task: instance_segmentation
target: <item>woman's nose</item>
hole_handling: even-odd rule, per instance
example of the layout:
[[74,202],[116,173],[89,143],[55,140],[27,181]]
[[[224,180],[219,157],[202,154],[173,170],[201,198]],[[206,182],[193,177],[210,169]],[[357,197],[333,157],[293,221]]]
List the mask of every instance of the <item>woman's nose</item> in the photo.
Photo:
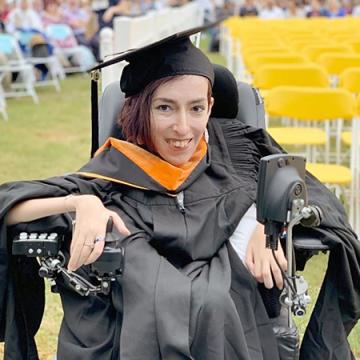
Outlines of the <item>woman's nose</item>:
[[182,110],[178,112],[174,126],[174,129],[178,134],[182,135],[186,135],[188,133],[189,127],[189,120],[190,120],[186,111],[184,110]]

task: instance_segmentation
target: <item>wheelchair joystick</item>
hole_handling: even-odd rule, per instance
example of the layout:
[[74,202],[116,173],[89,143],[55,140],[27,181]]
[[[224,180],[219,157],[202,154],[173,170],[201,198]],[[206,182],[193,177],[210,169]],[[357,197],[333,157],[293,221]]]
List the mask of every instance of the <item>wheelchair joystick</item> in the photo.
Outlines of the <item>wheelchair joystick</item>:
[[111,283],[121,277],[123,272],[125,251],[120,245],[123,238],[121,235],[112,233],[112,222],[107,229],[108,231],[105,238],[105,244],[103,252],[99,258],[90,267],[90,275],[97,279],[98,284],[96,285],[75,272],[68,271],[65,266],[65,257],[60,249],[63,237],[56,233],[29,233],[23,232],[16,236],[13,241],[12,250],[12,255],[23,255],[29,257],[36,257],[40,265],[38,272],[40,277],[49,279],[53,286],[57,277],[61,274],[66,282],[78,293],[83,296],[100,293],[106,295],[110,293],[111,289]]
[[293,244],[293,229],[295,225],[301,224],[302,226],[309,227],[320,226],[322,215],[320,208],[316,206],[307,205],[307,194],[305,180],[305,159],[300,156],[280,154],[263,157],[260,162],[257,201],[257,220],[265,226],[266,246],[274,251],[277,249],[280,239],[284,239],[286,243],[286,254],[288,265],[286,273],[283,273],[285,283],[285,287],[280,297],[280,301],[289,308],[288,325],[292,327],[292,319],[291,314],[298,316],[303,316],[306,312],[306,307],[310,302],[310,297],[308,294],[308,285],[304,278],[295,274],[296,271],[294,263]]

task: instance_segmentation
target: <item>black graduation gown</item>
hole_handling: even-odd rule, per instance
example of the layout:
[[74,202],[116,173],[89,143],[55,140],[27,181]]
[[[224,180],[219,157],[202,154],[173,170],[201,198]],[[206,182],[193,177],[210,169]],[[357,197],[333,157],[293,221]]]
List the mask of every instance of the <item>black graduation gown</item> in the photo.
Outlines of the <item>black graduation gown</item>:
[[[234,253],[227,241],[243,214],[255,199],[257,166],[261,156],[279,151],[262,131],[242,126],[237,122],[221,121],[209,123],[210,145],[209,156],[203,160],[177,192],[183,192],[185,209],[181,211],[176,197],[172,196],[149,176],[114,149],[106,150],[82,168],[82,172],[99,174],[103,177],[117,179],[113,181],[86,178],[76,174],[44,181],[11,183],[2,187],[1,196],[4,200],[0,215],[2,219],[9,208],[19,201],[27,198],[65,195],[69,193],[89,193],[98,195],[106,205],[118,212],[132,232],[139,233],[126,244],[125,271],[120,284],[115,286],[111,297],[92,296],[83,298],[59,284],[64,310],[64,317],[59,338],[59,359],[150,359],[277,359],[278,355],[272,331],[254,281]],[[315,312],[307,332],[314,343],[310,344],[306,334],[302,350],[305,358],[351,358],[348,345],[338,346],[359,318],[359,246],[345,219],[343,209],[331,193],[309,176],[308,183],[312,203],[320,204],[325,214],[323,225],[318,231],[324,242],[329,242],[334,249],[329,261],[339,261],[344,272],[328,271],[320,299],[324,307],[335,306],[337,322],[319,334],[314,329],[328,317],[325,310]],[[25,359],[36,358],[32,337],[39,323],[41,309],[31,317],[25,305],[19,313],[20,303],[27,304],[25,291],[18,285],[24,277],[18,270],[19,264],[12,263],[7,251],[6,228],[1,226],[1,278],[6,280],[0,288],[0,303],[6,306],[2,308],[1,329],[6,318],[5,338],[8,358]],[[66,218],[59,216],[29,226],[54,226],[67,227]],[[28,346],[15,347],[26,337]],[[328,339],[333,340],[335,331],[337,339],[335,346]],[[13,326],[8,319],[16,320],[17,326]],[[325,357],[321,354],[337,354]],[[311,351],[317,355],[307,356]]]

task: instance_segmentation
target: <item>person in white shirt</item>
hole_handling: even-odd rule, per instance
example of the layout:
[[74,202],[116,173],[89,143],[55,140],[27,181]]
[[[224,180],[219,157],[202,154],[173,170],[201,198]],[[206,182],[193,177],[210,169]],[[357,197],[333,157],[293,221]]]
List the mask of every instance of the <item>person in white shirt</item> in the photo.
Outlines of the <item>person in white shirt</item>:
[[280,19],[285,17],[284,11],[279,7],[276,4],[274,0],[264,0],[264,4],[261,8],[259,13],[259,17],[265,19]]
[[40,15],[32,8],[32,0],[18,0],[15,7],[9,14],[7,20],[6,28],[9,33],[14,33],[15,31],[20,29],[25,30],[36,30],[42,32],[44,31],[43,23],[42,23]]

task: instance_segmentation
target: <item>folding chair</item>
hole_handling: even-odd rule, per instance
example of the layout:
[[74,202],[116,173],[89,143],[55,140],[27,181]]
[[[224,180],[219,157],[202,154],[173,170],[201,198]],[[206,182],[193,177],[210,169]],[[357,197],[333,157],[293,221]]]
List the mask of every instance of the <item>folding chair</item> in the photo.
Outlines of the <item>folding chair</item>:
[[4,97],[14,97],[31,96],[34,102],[38,104],[39,100],[34,87],[35,81],[33,66],[25,61],[20,48],[16,40],[13,36],[6,34],[0,34],[0,50],[8,59],[8,63],[0,66],[0,72],[9,72],[16,75],[16,81],[11,84],[11,91],[4,90]]
[[[51,24],[46,27],[46,33],[51,42],[55,48],[55,52],[60,58],[64,58],[69,59],[71,66],[65,66],[64,69],[65,73],[84,72],[88,70],[89,66],[93,66],[93,63],[87,64],[88,60],[86,59],[87,51],[85,55],[84,47],[80,46],[77,41],[70,26],[63,24]],[[59,43],[67,43],[67,46],[59,46]]]
[[4,73],[0,73],[0,111],[5,121],[9,120],[8,119],[8,115],[6,109],[6,101],[3,88],[1,83],[3,78]]
[[317,45],[310,45],[304,48],[302,52],[312,61],[316,61],[319,56],[323,54],[330,53],[344,53],[342,54],[349,53],[353,53],[353,49],[349,46],[345,45],[329,45],[321,44],[321,43]]
[[[269,91],[266,104],[266,109],[269,116],[284,116],[297,119],[311,121],[317,120],[323,122],[327,125],[333,120],[343,119],[352,120],[356,112],[356,104],[353,95],[349,92],[343,89],[328,88],[284,87],[278,87]],[[347,187],[349,191],[351,184],[355,175],[355,170],[344,166],[326,163],[307,163],[307,170],[325,184],[336,186],[340,189]],[[350,191],[348,201],[351,215],[355,193]],[[330,146],[330,139],[328,136],[325,151],[329,154]],[[354,219],[350,219],[351,223],[354,224]],[[340,138],[335,141],[339,142]]]
[[327,71],[332,77],[332,82],[335,86],[338,82],[338,78],[341,73],[348,68],[355,67],[360,67],[360,54],[352,53],[324,53],[317,58],[316,61],[319,65],[324,66]]
[[[360,95],[360,67],[355,68],[349,68],[345,70],[340,74],[339,79],[339,86],[349,91],[355,95]],[[352,137],[351,128],[347,131],[343,131],[341,135],[341,139],[343,144],[350,148],[352,144]]]
[[352,198],[353,204],[351,205],[350,218],[351,219],[356,233],[360,235],[360,95],[358,95],[356,103],[356,117],[352,124],[352,128],[351,135],[352,133],[351,146],[351,167],[353,170],[353,180],[352,184],[351,191],[354,194]]
[[[253,75],[253,85],[259,88],[260,92],[265,99],[265,104],[269,90],[281,86],[297,86],[301,87],[306,86],[320,87],[321,88],[330,86],[328,76],[323,68],[313,63],[305,63],[303,64],[277,64],[265,65],[259,68]],[[275,139],[280,144],[286,146],[306,146],[306,157],[312,161],[316,160],[316,148],[326,144],[326,134],[324,130],[313,126],[307,126],[303,123],[299,125],[296,120],[292,126],[289,125],[280,127],[269,124],[268,131]]]
[[328,87],[330,86],[328,76],[324,68],[312,63],[301,63],[299,64],[270,64],[261,66],[259,69],[256,69],[253,75],[253,86],[257,87],[265,98],[267,96],[265,91],[278,86],[305,86]]
[[302,55],[297,53],[293,53],[289,51],[288,53],[280,54],[276,53],[257,54],[253,56],[248,58],[247,62],[249,73],[254,74],[261,66],[273,64],[302,64],[308,62],[306,58]]
[[[60,90],[60,84],[59,80],[64,78],[64,72],[63,68],[61,64],[55,55],[51,54],[43,54],[44,51],[41,51],[41,56],[35,56],[34,51],[37,48],[41,46],[45,48],[47,53],[51,47],[50,44],[45,43],[41,43],[34,45],[31,44],[33,37],[39,34],[36,31],[30,30],[28,31],[18,31],[15,35],[21,45],[25,51],[25,60],[36,68],[39,64],[47,67],[48,71],[46,78],[41,78],[35,82],[35,86],[46,86],[50,85],[54,86],[57,92],[61,91]],[[41,38],[43,37],[41,34]]]

